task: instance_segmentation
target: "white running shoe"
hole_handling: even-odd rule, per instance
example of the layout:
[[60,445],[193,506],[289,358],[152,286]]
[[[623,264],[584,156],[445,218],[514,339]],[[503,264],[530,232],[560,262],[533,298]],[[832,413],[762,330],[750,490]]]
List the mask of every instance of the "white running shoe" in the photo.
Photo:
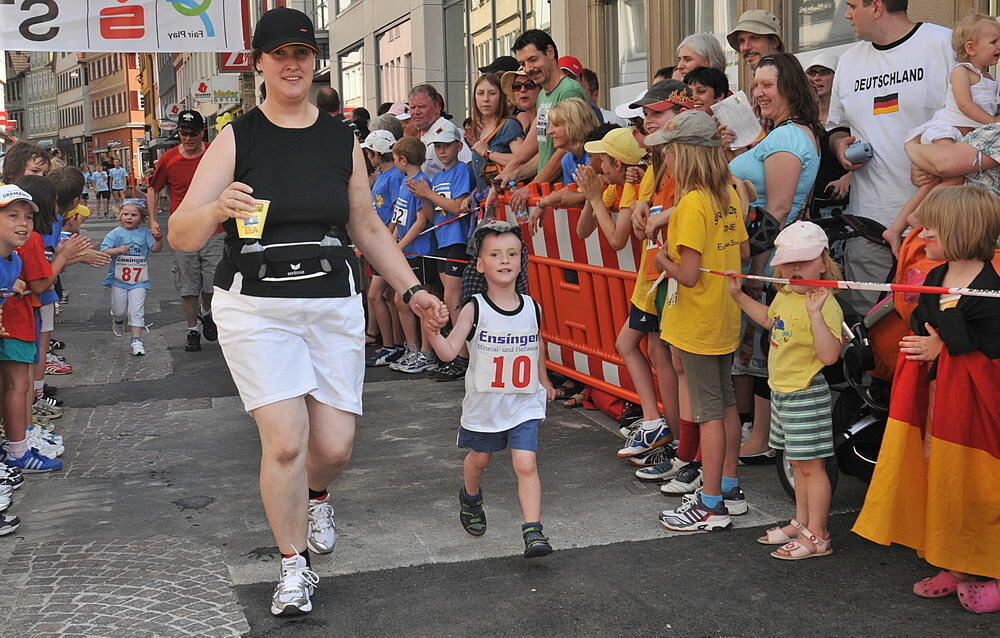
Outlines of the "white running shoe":
[[131,349],[131,355],[136,356],[142,356],[146,354],[144,346],[141,340],[133,340],[130,345]]
[[297,554],[281,560],[281,578],[272,596],[271,613],[277,616],[284,616],[304,614],[312,610],[311,596],[319,582],[319,576],[309,568],[304,557]]
[[308,519],[307,542],[309,550],[318,554],[327,554],[333,551],[337,540],[334,510],[329,501],[329,494],[324,500],[309,499],[308,504]]

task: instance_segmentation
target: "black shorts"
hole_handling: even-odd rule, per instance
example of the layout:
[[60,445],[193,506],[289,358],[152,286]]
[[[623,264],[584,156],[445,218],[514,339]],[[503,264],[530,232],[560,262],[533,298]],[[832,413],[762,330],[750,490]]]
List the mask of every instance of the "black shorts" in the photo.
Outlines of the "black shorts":
[[425,260],[420,257],[408,257],[407,261],[414,274],[422,285],[426,285],[425,266]]
[[436,255],[454,261],[437,260],[437,270],[439,274],[460,278],[462,277],[467,263],[459,263],[468,261],[468,257],[466,253],[466,245],[463,243],[438,248]]
[[97,191],[97,198],[99,199],[103,199],[110,200],[111,196],[111,195],[110,191]]
[[87,200],[89,199],[89,193],[86,191],[84,191],[81,195],[82,199],[86,201]]
[[628,324],[629,328],[642,332],[653,333],[659,331],[659,319],[656,314],[647,313],[641,310],[632,304],[629,311]]

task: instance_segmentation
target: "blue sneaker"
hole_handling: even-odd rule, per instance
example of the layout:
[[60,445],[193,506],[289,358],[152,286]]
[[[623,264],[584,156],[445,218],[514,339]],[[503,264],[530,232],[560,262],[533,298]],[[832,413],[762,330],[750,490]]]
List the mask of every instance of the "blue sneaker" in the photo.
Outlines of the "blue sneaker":
[[391,346],[387,347],[383,346],[376,350],[366,361],[366,367],[376,367],[387,366],[398,359],[405,354],[405,348],[398,346]]
[[6,465],[17,468],[23,473],[40,473],[56,471],[62,469],[64,463],[60,460],[50,458],[40,455],[35,448],[29,448],[28,452],[20,458],[14,458],[8,454],[3,461]]
[[643,422],[628,439],[625,446],[616,452],[619,458],[626,458],[647,453],[670,442],[672,437],[670,429],[663,418],[659,418],[652,429],[644,429],[642,426],[649,422]]

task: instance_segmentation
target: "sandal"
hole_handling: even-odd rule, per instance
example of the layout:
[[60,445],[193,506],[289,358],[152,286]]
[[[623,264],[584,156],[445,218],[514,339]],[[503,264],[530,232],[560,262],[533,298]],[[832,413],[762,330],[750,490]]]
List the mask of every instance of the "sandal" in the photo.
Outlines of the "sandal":
[[[831,537],[821,539],[803,526],[799,537],[771,553],[772,557],[782,560],[800,560],[829,555],[833,553]],[[803,541],[808,541],[812,548],[806,545]]]
[[568,379],[556,387],[556,394],[555,399],[561,401],[569,399],[582,392],[585,386],[581,383],[572,379]]
[[960,582],[957,586],[957,591],[960,602],[965,609],[971,612],[979,614],[984,613],[990,613],[1000,611],[1000,584],[996,579],[987,581],[972,581]]
[[913,585],[913,593],[923,598],[941,598],[949,596],[956,593],[957,587],[960,583],[965,582],[946,570],[942,570],[936,576],[925,578]]
[[[767,529],[765,536],[757,538],[757,542],[764,545],[783,545],[796,539],[789,537],[783,530],[783,526],[780,525]],[[791,519],[788,525],[801,532],[804,526],[795,519]]]
[[378,335],[366,332],[365,333],[365,345],[375,345],[378,341]]
[[577,408],[583,406],[584,396],[584,392],[578,392],[566,398],[562,403],[563,407],[572,409],[573,408]]

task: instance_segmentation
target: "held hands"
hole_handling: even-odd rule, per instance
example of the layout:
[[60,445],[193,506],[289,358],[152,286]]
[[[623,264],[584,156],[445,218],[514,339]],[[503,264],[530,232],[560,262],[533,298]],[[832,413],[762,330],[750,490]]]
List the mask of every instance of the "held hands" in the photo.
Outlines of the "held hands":
[[222,192],[216,202],[216,218],[220,223],[232,218],[248,219],[251,213],[255,212],[255,201],[252,196],[253,188],[246,184],[234,181]]
[[156,240],[162,239],[162,234],[159,228],[159,224],[155,228],[151,227],[150,230],[151,236]]
[[414,313],[423,318],[424,324],[430,332],[439,332],[446,325],[450,318],[447,307],[439,298],[430,293],[425,290],[419,290],[410,298],[409,306]]
[[604,189],[604,184],[601,178],[591,166],[583,165],[576,168],[576,179],[580,192],[589,200],[596,200],[602,197]]
[[910,335],[902,338],[900,342],[900,351],[905,354],[907,360],[913,360],[930,362],[935,360],[938,356],[944,343],[935,329],[930,324],[926,323],[924,325],[930,336]]
[[829,295],[829,291],[825,288],[814,287],[816,288],[809,288],[806,293],[805,307],[810,316],[821,314],[826,299]]
[[433,192],[430,186],[425,182],[411,178],[407,178],[405,181],[407,187],[412,194],[423,199],[429,199]]

